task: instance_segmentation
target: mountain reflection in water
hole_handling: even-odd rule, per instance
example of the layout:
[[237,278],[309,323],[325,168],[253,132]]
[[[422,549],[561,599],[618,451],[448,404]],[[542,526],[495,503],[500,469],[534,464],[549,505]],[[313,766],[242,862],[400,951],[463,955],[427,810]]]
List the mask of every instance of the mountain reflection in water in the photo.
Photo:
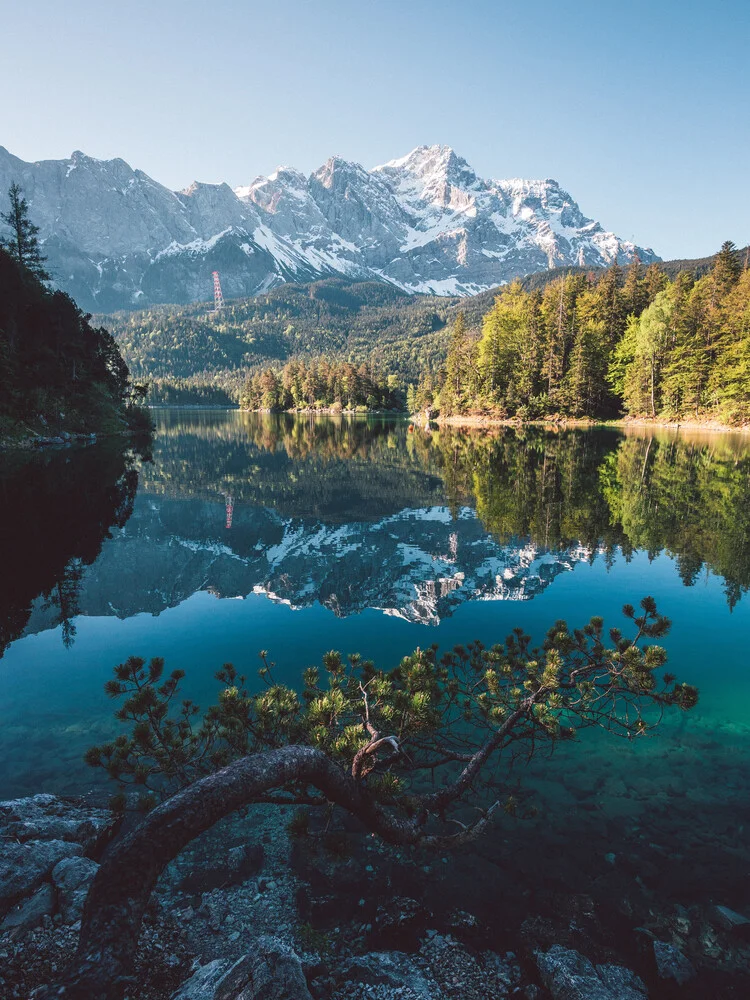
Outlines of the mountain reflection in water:
[[156,615],[203,590],[224,598],[263,593],[296,609],[320,603],[342,618],[370,608],[417,623],[437,624],[466,601],[529,600],[581,561],[630,559],[636,550],[674,555],[681,582],[690,586],[706,571],[719,576],[730,608],[750,586],[750,446],[738,435],[682,435],[667,431],[647,432],[513,430],[424,432],[401,421],[195,411],[161,411],[152,463],[141,463],[138,493],[133,503],[136,473],[117,449],[89,449],[20,461],[3,469],[0,497],[11,567],[1,599],[4,645],[22,632],[34,633],[61,625],[63,641],[73,641],[75,615],[129,617],[144,611]]

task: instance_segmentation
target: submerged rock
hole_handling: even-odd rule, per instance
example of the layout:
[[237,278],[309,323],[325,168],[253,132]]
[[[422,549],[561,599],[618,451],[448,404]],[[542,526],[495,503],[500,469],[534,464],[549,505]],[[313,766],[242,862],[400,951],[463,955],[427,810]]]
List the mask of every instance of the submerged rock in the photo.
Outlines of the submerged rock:
[[0,802],[0,839],[10,839],[24,842],[32,840],[74,842],[80,844],[86,854],[97,854],[115,831],[120,821],[110,810],[91,807],[50,794],[38,794],[30,797]]
[[679,985],[683,985],[692,979],[696,974],[694,967],[676,946],[670,943],[654,940],[653,947],[658,973],[661,979],[672,979]]
[[81,917],[86,897],[93,879],[99,867],[97,863],[89,858],[79,857],[65,858],[57,864],[52,872],[52,880],[57,889],[59,910],[64,923],[73,923]]
[[46,841],[32,840],[24,843],[6,843],[0,856],[0,913],[6,912],[17,900],[34,892],[50,876],[53,869],[62,859],[82,854],[81,844],[55,840]]
[[543,982],[555,1000],[645,1000],[648,996],[645,985],[635,973],[624,967],[609,965],[594,966],[592,962],[574,950],[555,944],[546,952],[536,952],[536,960]]
[[173,994],[172,1000],[312,1000],[305,978],[300,958],[292,949],[278,938],[265,936],[257,939],[252,952],[236,961],[217,959],[198,969],[191,978]]
[[54,911],[55,903],[55,896],[53,888],[49,883],[45,883],[30,897],[24,899],[8,913],[0,925],[0,933],[9,932],[15,937],[40,924],[44,916],[51,916]]

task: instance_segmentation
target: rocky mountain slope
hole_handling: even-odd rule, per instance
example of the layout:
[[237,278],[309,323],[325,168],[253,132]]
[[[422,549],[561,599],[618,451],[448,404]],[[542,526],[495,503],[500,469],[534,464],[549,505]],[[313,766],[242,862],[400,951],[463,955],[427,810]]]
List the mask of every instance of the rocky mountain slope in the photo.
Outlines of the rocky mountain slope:
[[644,263],[658,259],[653,251],[623,240],[583,215],[576,202],[553,180],[496,180],[479,178],[468,163],[447,146],[420,146],[406,156],[370,170],[335,156],[308,177],[286,166],[233,191],[227,184],[195,183],[180,193],[171,191],[121,159],[101,161],[77,151],[68,159],[25,163],[0,146],[0,191],[17,180],[28,197],[56,282],[88,310],[106,311],[158,303],[184,303],[211,298],[211,271],[220,271],[225,297],[249,296],[290,280],[302,282],[330,275],[388,282],[408,292],[469,295],[540,269],[568,265],[597,266],[629,261],[636,252]]

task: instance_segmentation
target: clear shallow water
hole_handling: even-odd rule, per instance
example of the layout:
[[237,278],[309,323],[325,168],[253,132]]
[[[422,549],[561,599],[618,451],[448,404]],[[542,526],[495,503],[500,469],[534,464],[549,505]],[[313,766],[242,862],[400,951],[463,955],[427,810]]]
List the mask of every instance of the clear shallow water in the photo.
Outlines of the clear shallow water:
[[[253,675],[261,647],[269,650],[282,679],[290,680],[327,650],[357,651],[387,666],[418,645],[501,640],[518,625],[537,638],[559,617],[578,625],[596,613],[619,625],[621,604],[651,593],[675,624],[667,644],[675,672],[701,689],[701,707],[688,718],[670,720],[660,740],[627,751],[635,762],[710,738],[736,771],[733,781],[743,783],[745,742],[750,734],[750,679],[747,651],[750,627],[750,442],[736,435],[625,434],[609,431],[462,433],[454,431],[426,434],[401,421],[310,419],[213,411],[158,411],[152,462],[136,460],[132,469],[113,445],[5,461],[0,478],[5,579],[0,596],[0,796],[86,790],[94,777],[80,760],[86,747],[117,730],[102,688],[114,665],[132,654],[165,656],[168,667],[186,669],[185,693],[204,705],[216,695],[215,671],[227,660]],[[601,762],[621,760],[622,748],[595,742],[570,758],[585,771],[592,748]],[[557,764],[539,764],[541,783]]]
[[[615,431],[422,433],[402,421],[306,419],[225,412],[159,411],[152,461],[128,457],[115,442],[35,456],[2,456],[0,463],[0,798],[40,791],[105,793],[81,760],[85,748],[118,731],[102,688],[114,665],[131,654],[160,656],[187,671],[184,692],[204,705],[216,696],[215,670],[228,659],[253,676],[259,648],[270,649],[280,677],[290,681],[329,648],[360,652],[388,666],[417,645],[501,640],[517,625],[539,638],[558,617],[580,624],[596,613],[617,624],[622,604],[652,593],[675,625],[666,643],[677,675],[701,688],[696,711],[671,717],[654,738],[630,743],[590,734],[503,777],[520,802],[517,818],[501,817],[487,836],[447,859],[395,857],[363,837],[352,844],[361,867],[376,861],[379,880],[419,899],[446,924],[453,908],[472,913],[487,930],[487,947],[522,951],[530,940],[566,943],[597,960],[623,962],[650,981],[653,996],[662,996],[648,934],[676,942],[699,968],[698,977],[679,992],[687,1000],[745,996],[748,959],[733,936],[716,929],[715,903],[750,914],[750,663],[750,439],[732,435],[624,434]],[[358,918],[361,889],[341,894],[333,921]],[[210,832],[220,850],[228,829],[223,823]]]

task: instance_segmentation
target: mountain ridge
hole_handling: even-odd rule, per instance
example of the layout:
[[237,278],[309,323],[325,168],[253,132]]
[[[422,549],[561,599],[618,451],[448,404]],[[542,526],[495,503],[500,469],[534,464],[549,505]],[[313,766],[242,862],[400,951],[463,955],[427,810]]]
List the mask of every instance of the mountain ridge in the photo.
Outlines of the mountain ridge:
[[0,190],[17,180],[26,192],[56,283],[88,310],[106,312],[165,303],[185,304],[210,298],[212,270],[219,270],[226,297],[244,297],[263,292],[287,281],[304,282],[332,276],[386,282],[407,292],[467,296],[546,267],[574,265],[593,267],[640,258],[644,263],[659,259],[652,250],[621,239],[584,215],[572,197],[555,180],[483,179],[449,146],[418,146],[409,153],[370,170],[335,155],[308,176],[287,165],[233,189],[226,183],[194,182],[182,191],[172,191],[120,158],[101,161],[76,150],[67,160],[22,161],[0,146]]

